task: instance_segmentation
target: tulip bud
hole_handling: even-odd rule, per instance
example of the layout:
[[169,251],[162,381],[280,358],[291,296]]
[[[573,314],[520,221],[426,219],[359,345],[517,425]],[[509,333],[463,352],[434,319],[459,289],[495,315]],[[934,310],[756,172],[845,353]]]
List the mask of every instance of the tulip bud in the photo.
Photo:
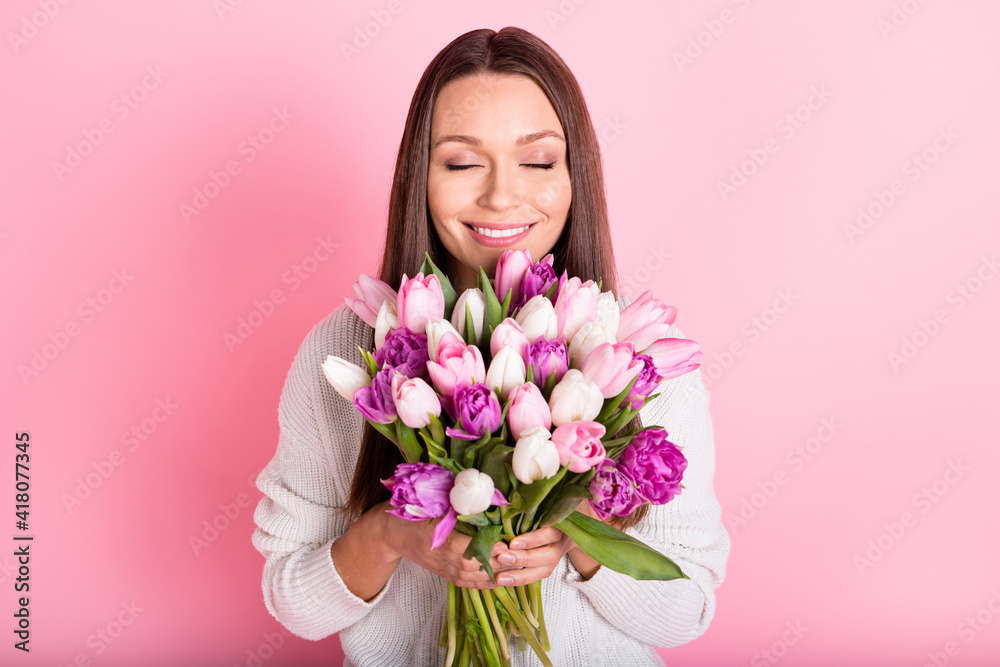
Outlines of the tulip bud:
[[569,344],[569,354],[571,358],[573,367],[580,368],[583,362],[593,349],[604,343],[615,344],[614,330],[609,328],[600,322],[587,322],[577,332]]
[[523,330],[530,343],[540,337],[549,338],[554,338],[558,335],[557,328],[558,324],[553,304],[543,295],[536,295],[527,301],[523,307],[519,310],[515,318]]
[[485,312],[485,297],[483,292],[477,288],[471,288],[464,291],[457,299],[452,314],[451,323],[465,341],[466,315],[466,306],[467,304],[475,327],[475,341],[477,345],[481,339]]
[[548,404],[551,410],[552,424],[559,426],[576,421],[587,421],[595,419],[603,407],[604,397],[599,386],[586,378],[579,369],[569,369],[563,377],[554,387],[549,399]]
[[551,434],[547,428],[542,426],[534,426],[523,433],[516,442],[511,463],[513,471],[518,480],[525,484],[554,476],[560,470],[560,455],[555,445],[551,440]]
[[398,417],[405,425],[415,429],[424,427],[431,423],[431,416],[439,416],[441,412],[441,406],[438,396],[430,386],[423,380],[419,378],[409,378],[397,372],[394,376],[391,384],[393,399]]
[[514,389],[509,396],[509,405],[507,413],[507,420],[511,435],[515,441],[521,438],[527,431],[536,426],[541,425],[549,429],[552,423],[550,408],[537,385],[529,381]]
[[494,493],[494,483],[490,476],[473,468],[469,468],[460,472],[455,476],[454,485],[450,492],[450,501],[452,506],[459,515],[470,515],[486,511],[491,506]]
[[395,303],[387,300],[383,302],[376,317],[374,342],[377,349],[381,348],[390,330],[400,326]]
[[516,319],[507,317],[497,325],[492,334],[490,343],[491,355],[496,356],[503,347],[509,345],[515,347],[522,359],[526,359],[526,350],[529,342],[522,327],[518,323]]
[[526,367],[524,361],[513,346],[505,346],[500,351],[491,361],[484,383],[492,389],[499,389],[502,400],[506,400],[511,391],[525,382]]
[[321,365],[324,375],[328,381],[339,394],[349,401],[353,402],[353,395],[357,389],[371,385],[371,377],[365,370],[341,358],[329,354],[326,359]]
[[454,335],[455,339],[464,343],[462,336],[448,320],[443,318],[436,318],[429,321],[425,329],[427,337],[428,349],[428,359],[432,361],[436,361],[438,347],[447,332]]

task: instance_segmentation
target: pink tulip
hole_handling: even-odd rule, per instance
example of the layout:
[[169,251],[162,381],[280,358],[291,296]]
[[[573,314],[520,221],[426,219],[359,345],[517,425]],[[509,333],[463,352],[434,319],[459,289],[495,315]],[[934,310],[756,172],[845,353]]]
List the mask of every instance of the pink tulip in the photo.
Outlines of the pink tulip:
[[507,415],[508,424],[513,438],[516,442],[529,430],[537,426],[543,426],[548,430],[552,425],[550,409],[537,385],[532,382],[528,382],[513,389],[509,396],[509,405]]
[[396,304],[399,323],[414,333],[424,333],[428,322],[436,318],[443,318],[445,310],[445,303],[441,285],[436,275],[432,274],[425,277],[422,273],[418,273],[414,278],[410,279],[404,273]]
[[652,296],[651,291],[647,290],[621,312],[616,337],[619,342],[629,340],[633,342],[638,353],[644,353],[646,348],[658,339],[667,337],[668,333],[676,318],[677,310]]
[[398,297],[396,291],[383,281],[361,273],[358,280],[352,284],[354,298],[344,298],[347,305],[364,321],[370,326],[374,327],[377,315],[384,301],[391,301],[394,305]]
[[511,304],[516,305],[520,301],[522,280],[533,264],[530,250],[520,250],[508,249],[501,253],[495,272],[495,292],[498,299],[502,304],[508,291],[512,290]]
[[699,351],[699,344],[693,340],[677,338],[661,338],[654,342],[645,349],[644,353],[652,358],[656,371],[664,380],[677,377],[698,368],[703,357],[703,353]]
[[431,415],[440,416],[442,406],[435,391],[423,380],[419,378],[409,378],[396,371],[391,384],[393,400],[398,416],[403,423],[411,428],[418,429],[426,426],[431,423]]
[[580,473],[585,472],[598,465],[606,458],[606,451],[601,441],[607,430],[599,423],[591,421],[577,421],[556,428],[552,434],[552,441],[555,445],[560,457],[560,465],[567,465],[570,472]]
[[485,367],[482,355],[478,347],[474,345],[466,345],[460,342],[452,334],[447,333],[437,347],[437,360],[428,362],[428,372],[433,383],[442,395],[450,397],[454,394],[455,387],[459,385],[471,385],[485,380]]
[[612,398],[622,391],[639,373],[643,366],[642,361],[634,359],[634,348],[632,342],[616,343],[617,344],[603,343],[594,348],[584,360],[580,368],[584,377],[598,385],[604,398]]
[[518,352],[522,359],[526,359],[526,352],[529,342],[524,330],[518,322],[513,318],[507,317],[497,325],[493,331],[490,343],[491,355],[496,356],[503,347],[508,346],[514,347]]
[[567,279],[561,286],[557,300],[554,307],[557,320],[557,333],[565,337],[566,341],[571,341],[580,328],[587,322],[595,320],[598,314],[598,301],[600,293],[596,283],[590,280],[583,282],[578,276]]

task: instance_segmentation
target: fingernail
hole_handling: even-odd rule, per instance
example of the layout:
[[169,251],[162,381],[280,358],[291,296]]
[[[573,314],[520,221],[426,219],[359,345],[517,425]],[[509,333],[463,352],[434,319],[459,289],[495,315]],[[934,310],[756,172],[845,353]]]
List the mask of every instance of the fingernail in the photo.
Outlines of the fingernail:
[[513,577],[506,575],[500,575],[497,579],[498,584],[505,586],[513,584]]
[[504,553],[498,556],[498,561],[504,564],[511,565],[516,562],[516,558],[511,554],[507,553]]
[[522,541],[518,540],[511,543],[510,548],[515,549],[524,549],[526,544]]

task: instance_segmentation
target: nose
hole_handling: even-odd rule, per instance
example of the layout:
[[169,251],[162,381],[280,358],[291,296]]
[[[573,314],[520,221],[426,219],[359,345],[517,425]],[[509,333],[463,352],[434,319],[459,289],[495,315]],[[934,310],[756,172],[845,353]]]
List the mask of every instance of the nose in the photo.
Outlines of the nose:
[[498,166],[494,168],[485,183],[485,189],[480,198],[479,204],[484,207],[499,211],[516,208],[523,204],[524,200],[521,183],[516,172],[516,165],[510,166]]

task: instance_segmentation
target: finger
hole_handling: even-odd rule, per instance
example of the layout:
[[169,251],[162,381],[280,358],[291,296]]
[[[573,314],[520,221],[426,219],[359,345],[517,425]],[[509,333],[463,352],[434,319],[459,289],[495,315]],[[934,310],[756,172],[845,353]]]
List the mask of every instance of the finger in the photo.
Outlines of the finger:
[[518,536],[511,541],[510,550],[528,549],[532,549],[561,540],[564,534],[559,529],[552,527],[546,527]]
[[504,568],[554,567],[557,562],[561,559],[566,550],[563,542],[559,541],[531,549],[521,550],[511,550],[500,556],[498,560]]
[[549,577],[554,569],[554,564],[544,566],[523,568],[504,572],[497,575],[497,584],[504,586],[519,586],[528,584]]

